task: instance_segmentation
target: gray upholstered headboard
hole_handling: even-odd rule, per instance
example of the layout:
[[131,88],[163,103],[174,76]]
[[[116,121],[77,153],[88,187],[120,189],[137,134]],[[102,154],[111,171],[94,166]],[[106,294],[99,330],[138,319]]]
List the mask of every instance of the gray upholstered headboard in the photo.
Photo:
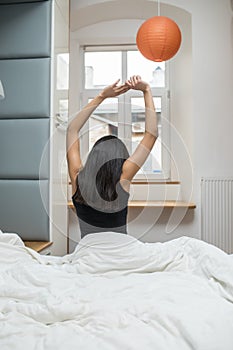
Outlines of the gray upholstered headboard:
[[49,240],[49,147],[45,147],[49,139],[50,129],[50,70],[51,48],[51,1],[29,1],[22,3],[17,3],[20,1],[6,0],[0,3],[0,76],[5,92],[5,99],[0,101],[0,230],[7,232],[17,232],[24,240]]

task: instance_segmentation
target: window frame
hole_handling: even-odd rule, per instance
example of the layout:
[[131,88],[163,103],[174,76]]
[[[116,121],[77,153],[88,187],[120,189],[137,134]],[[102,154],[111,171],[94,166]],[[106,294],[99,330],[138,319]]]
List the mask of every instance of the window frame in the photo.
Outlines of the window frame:
[[[152,97],[161,97],[161,110],[163,113],[161,116],[161,123],[163,135],[161,139],[162,143],[161,155],[162,159],[162,173],[150,173],[148,172],[136,174],[132,182],[148,182],[167,181],[171,179],[171,162],[169,154],[170,144],[170,130],[169,126],[170,116],[170,101],[169,78],[169,66],[168,62],[165,62],[165,87],[151,87]],[[102,89],[102,87],[98,89],[85,88],[85,75],[84,58],[85,52],[114,51],[122,51],[122,81],[127,80],[127,51],[137,51],[137,45],[88,45],[80,47],[80,53],[82,65],[82,78],[80,98],[80,103],[81,107],[87,104],[88,100],[94,98]],[[131,117],[131,98],[136,97],[142,97],[142,92],[134,90],[129,90],[126,94],[118,96],[118,123],[120,124],[118,128],[118,137],[124,140],[128,149],[131,149],[131,142],[126,140],[132,140]],[[84,126],[82,130],[81,143],[83,147],[83,153],[86,157],[89,151],[89,120]]]

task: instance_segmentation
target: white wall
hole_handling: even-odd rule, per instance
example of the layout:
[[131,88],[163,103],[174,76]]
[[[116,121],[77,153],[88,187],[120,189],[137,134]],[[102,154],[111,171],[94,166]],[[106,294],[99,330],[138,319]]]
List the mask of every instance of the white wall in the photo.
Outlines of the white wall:
[[[233,101],[232,97],[233,85],[233,41],[232,20],[233,14],[230,0],[168,0],[161,3],[161,14],[170,17],[176,21],[182,30],[182,45],[178,53],[170,62],[171,70],[170,74],[171,92],[171,121],[174,127],[171,137],[171,150],[176,162],[180,176],[182,197],[186,200],[192,199],[197,205],[197,209],[188,211],[180,224],[176,226],[183,214],[181,209],[173,211],[165,210],[159,218],[159,212],[152,209],[145,209],[139,217],[137,209],[130,210],[129,217],[129,233],[141,238],[141,232],[148,231],[142,239],[149,241],[162,241],[182,235],[200,237],[200,180],[202,176],[233,176],[233,164],[231,154],[233,146],[233,139],[231,135],[233,128]],[[139,0],[109,1],[78,1],[72,0],[71,5],[71,49],[75,49],[71,55],[76,61],[71,62],[73,82],[71,80],[71,105],[73,109],[77,108],[77,99],[72,101],[74,89],[78,92],[79,83],[73,81],[78,75],[78,45],[85,42],[89,45],[93,41],[106,43],[110,40],[114,43],[135,42],[135,35],[139,26],[145,19],[157,14],[157,7],[154,1]],[[170,234],[165,232],[176,227]],[[170,217],[171,223],[166,227]],[[177,173],[173,166],[173,174]]]
[[53,46],[52,69],[52,77],[53,85],[51,98],[52,104],[52,114],[50,142],[51,147],[50,162],[51,181],[50,185],[51,191],[51,204],[50,217],[51,239],[53,243],[49,249],[53,255],[63,255],[67,253],[67,239],[68,223],[67,200],[67,173],[64,164],[66,164],[66,133],[58,128],[57,127],[56,113],[59,113],[59,100],[61,92],[56,89],[57,68],[56,65],[56,54],[62,52],[69,52],[69,23],[68,19],[69,13],[69,0],[56,0],[54,3],[53,32]]

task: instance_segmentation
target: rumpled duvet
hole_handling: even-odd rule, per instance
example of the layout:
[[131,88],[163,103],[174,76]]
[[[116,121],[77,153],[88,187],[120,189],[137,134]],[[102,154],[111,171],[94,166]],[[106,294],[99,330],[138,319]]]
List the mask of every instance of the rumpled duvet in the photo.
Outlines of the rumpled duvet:
[[0,350],[7,350],[140,350],[233,350],[233,256],[225,253],[216,247],[193,238],[183,237],[164,243],[143,243],[130,236],[111,232],[86,235],[80,242],[73,254],[61,257],[43,256],[26,247],[16,234],[0,234]]

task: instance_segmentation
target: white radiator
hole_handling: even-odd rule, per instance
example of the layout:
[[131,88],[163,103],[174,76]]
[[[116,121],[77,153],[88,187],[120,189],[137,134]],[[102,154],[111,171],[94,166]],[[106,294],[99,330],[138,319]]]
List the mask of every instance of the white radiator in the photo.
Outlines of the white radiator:
[[201,227],[202,239],[207,242],[215,245],[228,253],[233,253],[233,183],[233,178],[201,178]]

